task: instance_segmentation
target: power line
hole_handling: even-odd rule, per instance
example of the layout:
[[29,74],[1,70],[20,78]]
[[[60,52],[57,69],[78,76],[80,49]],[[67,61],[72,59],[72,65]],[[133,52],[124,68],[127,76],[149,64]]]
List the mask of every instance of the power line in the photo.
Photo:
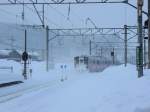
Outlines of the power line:
[[[49,0],[49,2],[47,2],[39,1],[35,0],[34,3],[32,3],[28,1],[23,4],[31,5],[34,4],[40,4],[38,5],[42,4],[46,4],[44,5],[49,4],[97,4],[102,3],[106,4],[107,3],[111,4],[114,3],[114,4],[119,3],[117,4],[122,3],[127,3],[128,1],[129,0],[124,0],[116,1],[118,0],[114,1],[112,1],[108,0],[110,1],[106,1],[100,0],[102,1],[98,0],[94,0],[90,1],[86,0],[71,0],[73,1],[65,0]],[[10,3],[12,2],[1,2],[0,5],[19,5],[23,3],[16,2]],[[16,1],[18,0],[14,0]]]
[[[66,16],[60,11],[53,7],[52,6],[51,4],[48,4],[49,7],[54,10],[59,14],[66,19]],[[74,16],[75,15],[74,17],[78,19],[82,22],[83,22],[85,21],[78,16],[80,15],[78,15],[73,11],[75,10],[71,10],[71,14],[72,12]],[[71,23],[72,26],[75,26],[70,19],[67,19],[67,21]],[[44,0],[45,2],[47,1],[45,0]],[[70,5],[70,7],[71,7],[71,6]],[[69,14],[69,16],[70,16],[70,15]]]
[[[66,16],[61,12],[55,8],[53,7],[49,4],[48,5],[49,7],[59,14],[66,19]],[[68,23],[69,21],[71,25],[74,26],[76,26],[69,20],[71,19],[67,19]],[[43,1],[47,2],[45,0]]]
[[[61,27],[55,23],[51,20],[46,17],[44,18],[48,21],[46,22],[49,22],[58,27]],[[24,3],[22,4],[32,12],[35,13],[35,11],[31,8],[28,6],[26,6],[28,5]],[[15,0],[19,3],[23,3],[21,1],[17,0]]]

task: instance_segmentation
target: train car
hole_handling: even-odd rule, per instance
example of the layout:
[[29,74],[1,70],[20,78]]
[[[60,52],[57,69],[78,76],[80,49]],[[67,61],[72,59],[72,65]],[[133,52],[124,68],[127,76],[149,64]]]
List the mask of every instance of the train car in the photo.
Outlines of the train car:
[[77,70],[82,70],[80,71],[87,70],[90,72],[101,72],[108,67],[112,65],[118,65],[120,64],[119,61],[115,60],[115,61],[110,57],[111,58],[100,56],[78,56],[74,58],[74,65]]
[[89,72],[102,72],[103,70],[111,65],[112,65],[112,60],[109,59],[105,57],[99,56],[89,56],[88,61],[88,66]]
[[77,56],[75,57],[74,58],[74,67],[78,70],[83,71],[88,69],[88,56]]

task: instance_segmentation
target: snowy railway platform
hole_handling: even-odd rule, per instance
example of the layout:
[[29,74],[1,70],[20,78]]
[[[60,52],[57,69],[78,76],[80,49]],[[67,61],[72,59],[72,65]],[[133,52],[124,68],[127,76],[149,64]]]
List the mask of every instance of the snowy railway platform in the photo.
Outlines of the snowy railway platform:
[[17,84],[23,83],[23,77],[21,75],[17,75],[12,73],[6,73],[8,74],[4,73],[0,73],[0,78],[1,76],[0,81],[0,88],[10,86]]
[[50,87],[56,84],[57,83],[61,83],[61,79],[63,74],[61,69],[59,64],[57,70],[52,70],[48,72],[42,72],[45,71],[45,62],[40,62],[42,63],[37,62],[33,62],[31,66],[29,67],[32,67],[34,71],[33,72],[32,76],[28,74],[29,75],[28,80],[24,80],[24,78],[21,73],[22,69],[22,68],[19,63],[14,61],[0,60],[1,65],[5,66],[9,64],[9,65],[13,66],[13,72],[9,70],[1,70],[0,77],[1,75],[0,82],[0,87],[1,85],[0,92],[0,104],[16,98],[22,96],[22,95],[30,93],[34,91],[38,91],[44,88]]
[[20,70],[19,64],[17,62],[4,60],[0,60],[0,72],[1,70],[0,75],[0,88],[9,86],[17,84],[22,83],[24,79],[23,79],[22,75],[17,71]]
[[[35,112],[33,111],[40,112],[149,112],[150,97],[149,95],[150,91],[149,87],[150,83],[150,77],[149,75],[150,71],[146,70],[144,73],[144,77],[139,79],[137,78],[136,67],[133,65],[129,65],[125,68],[122,64],[121,66],[113,66],[108,68],[101,73],[94,73],[82,72],[68,71],[68,79],[63,82],[60,81],[60,72],[57,70],[51,71],[47,73],[38,73],[38,77],[34,77],[24,83],[11,87],[7,87],[7,89],[3,88],[0,91],[1,95],[0,100],[1,100],[0,107],[0,111],[5,112],[20,112]],[[2,93],[6,93],[7,91],[8,95],[2,96]]]

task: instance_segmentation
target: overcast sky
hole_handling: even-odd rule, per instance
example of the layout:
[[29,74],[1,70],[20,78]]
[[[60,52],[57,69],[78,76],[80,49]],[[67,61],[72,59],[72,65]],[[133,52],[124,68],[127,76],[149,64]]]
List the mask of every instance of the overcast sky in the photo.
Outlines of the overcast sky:
[[[94,4],[86,5],[88,4],[84,5],[71,5],[70,8],[70,14],[68,17],[68,9],[69,5],[55,5],[45,6],[45,17],[46,15],[45,23],[51,28],[63,28],[82,27],[95,27],[89,22],[90,21],[86,22],[86,19],[89,18],[95,23],[97,27],[123,27],[124,24],[131,25],[136,25],[137,23],[137,10],[127,5],[123,4]],[[14,6],[0,6],[0,22],[20,24],[41,24],[38,17],[35,12],[32,6],[25,7],[25,20],[23,21],[21,20],[22,6],[18,6],[12,5]],[[143,8],[146,12],[147,10],[147,1],[149,0],[144,0],[144,6]],[[136,6],[136,0],[129,0],[129,2]],[[38,10],[41,11],[42,11],[42,7],[41,6],[37,6]],[[146,17],[144,14],[144,17],[143,21],[144,19],[145,21]],[[1,2],[6,1],[8,0],[1,0]],[[115,0],[118,1],[120,0]]]

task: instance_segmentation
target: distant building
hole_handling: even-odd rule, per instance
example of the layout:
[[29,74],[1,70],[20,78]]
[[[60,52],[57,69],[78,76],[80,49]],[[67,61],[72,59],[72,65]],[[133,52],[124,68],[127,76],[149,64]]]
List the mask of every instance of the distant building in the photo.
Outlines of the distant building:
[[9,54],[10,51],[6,50],[0,50],[0,59],[3,59],[8,58]]
[[8,59],[10,60],[21,61],[21,54],[15,50],[11,50],[13,51],[10,51],[8,56],[9,58]]
[[[17,61],[21,61],[22,55],[23,52],[18,50],[0,50],[0,59],[5,59]],[[39,54],[36,52],[28,52],[29,56],[29,59],[35,61],[42,61],[42,59],[41,59]]]

